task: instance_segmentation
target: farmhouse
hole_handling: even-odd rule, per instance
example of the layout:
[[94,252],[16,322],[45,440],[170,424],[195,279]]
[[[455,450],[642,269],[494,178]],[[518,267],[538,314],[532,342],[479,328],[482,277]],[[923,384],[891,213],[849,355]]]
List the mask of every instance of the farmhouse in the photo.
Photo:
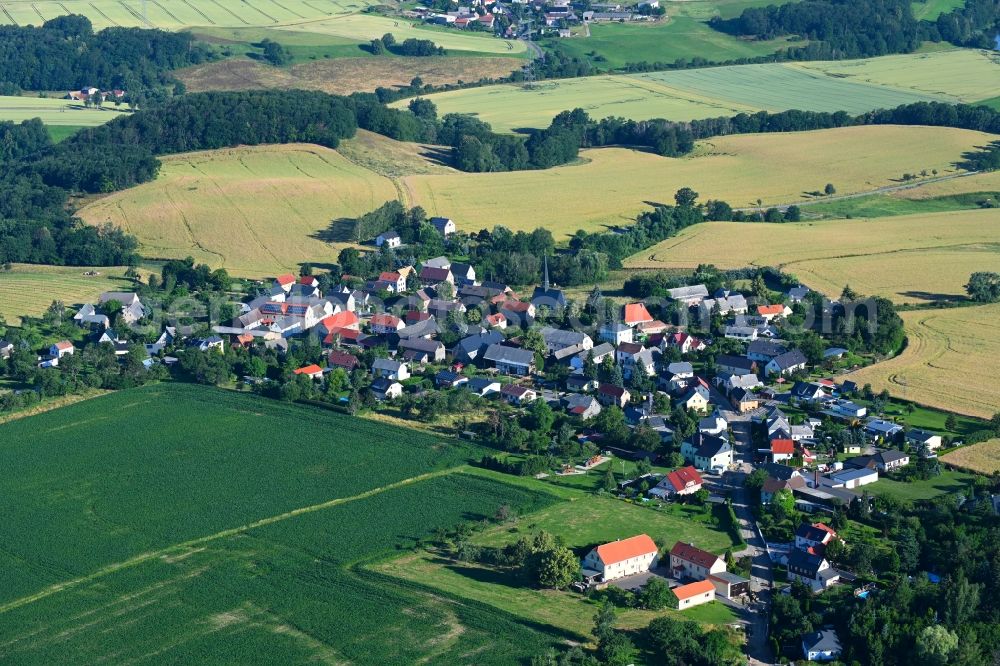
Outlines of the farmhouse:
[[746,355],[749,360],[765,364],[772,359],[789,351],[787,344],[782,341],[764,338],[760,338],[751,342],[748,346]]
[[49,349],[49,357],[56,359],[60,359],[67,355],[71,355],[76,351],[74,346],[69,340],[62,340],[64,341],[57,342],[51,345]]
[[754,374],[756,371],[756,363],[748,358],[743,356],[738,356],[726,354],[721,354],[716,359],[716,367],[717,373],[725,375],[739,375]]
[[422,364],[442,362],[445,358],[446,353],[444,345],[439,341],[417,337],[411,338],[401,339],[398,344],[398,350],[402,353],[402,357],[405,361]]
[[583,575],[587,578],[607,582],[619,579],[626,576],[648,571],[656,566],[658,555],[658,548],[651,538],[645,533],[625,539],[600,545],[590,551],[582,560]]
[[694,467],[687,466],[668,473],[656,486],[648,491],[649,495],[666,499],[675,495],[680,496],[693,494],[702,488],[703,480]]
[[727,294],[714,299],[706,299],[702,300],[699,306],[699,312],[702,316],[707,317],[717,312],[722,315],[733,314],[746,314],[748,311],[748,304],[745,297],[740,294]]
[[404,322],[397,316],[387,313],[379,313],[372,316],[369,325],[371,332],[377,335],[384,335],[395,332],[405,327]]
[[545,326],[538,330],[542,337],[548,352],[553,353],[561,350],[575,347],[579,347],[578,351],[590,349],[593,347],[593,341],[590,336],[584,333],[576,331],[571,331]]
[[99,295],[99,303],[102,305],[110,301],[117,301],[121,303],[122,307],[121,313],[124,320],[127,324],[134,324],[147,314],[147,310],[140,300],[138,295],[132,292],[105,292]]
[[678,610],[682,610],[713,601],[715,600],[716,586],[709,580],[701,580],[695,582],[673,588],[672,591],[677,600],[677,606]]
[[678,541],[670,551],[670,568],[675,577],[686,579],[703,580],[712,574],[726,571],[726,564],[722,558],[712,553],[699,549],[692,544]]

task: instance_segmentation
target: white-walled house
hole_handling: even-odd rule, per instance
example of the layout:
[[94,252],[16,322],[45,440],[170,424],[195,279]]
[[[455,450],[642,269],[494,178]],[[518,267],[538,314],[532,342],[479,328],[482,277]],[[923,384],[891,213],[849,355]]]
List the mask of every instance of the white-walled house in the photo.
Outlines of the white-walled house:
[[711,574],[727,571],[725,561],[719,556],[696,547],[692,544],[678,541],[670,552],[670,568],[676,577],[704,580]]
[[582,565],[584,576],[597,577],[603,582],[615,580],[626,576],[645,572],[655,567],[658,559],[658,548],[651,538],[645,533],[625,539],[601,545],[593,549],[583,558]]

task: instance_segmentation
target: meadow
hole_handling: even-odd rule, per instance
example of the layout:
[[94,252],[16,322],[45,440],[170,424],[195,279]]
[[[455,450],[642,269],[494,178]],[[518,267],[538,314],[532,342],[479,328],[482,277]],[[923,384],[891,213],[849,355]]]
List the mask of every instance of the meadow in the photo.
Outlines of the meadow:
[[482,605],[397,583],[358,566],[409,549],[435,529],[491,516],[502,503],[528,514],[556,500],[544,492],[461,472],[474,449],[429,435],[332,413],[192,385],[159,385],[113,394],[0,426],[1,491],[10,502],[0,543],[0,659],[22,663],[51,663],[70,653],[80,661],[160,660],[207,663],[245,662],[265,653],[284,661],[407,663],[450,656],[452,663],[510,663],[545,650],[563,637],[558,629],[530,624]]
[[[893,394],[920,403],[963,414],[987,418],[1000,411],[1000,388],[994,378],[999,368],[997,360],[1000,356],[1000,305],[992,304],[940,310],[921,310],[902,313],[908,339],[907,347],[896,357],[861,370],[846,376],[860,384],[871,383],[875,391],[889,389]],[[937,265],[925,268],[929,271],[939,270]]]
[[968,446],[960,447],[940,457],[941,461],[958,468],[986,475],[992,475],[1000,470],[1000,439],[993,439]]
[[192,256],[198,261],[225,268],[235,275],[260,277],[298,269],[301,262],[332,263],[350,238],[325,235],[334,220],[359,216],[398,196],[392,181],[349,161],[335,151],[313,145],[292,144],[279,146],[247,147],[165,157],[157,180],[98,200],[80,210],[80,217],[93,224],[112,222],[139,238],[142,255],[155,258]]
[[[0,315],[4,316],[9,324],[19,325],[21,316],[41,316],[53,300],[59,299],[68,307],[95,301],[98,295],[104,291],[127,290],[132,282],[124,278],[126,267],[102,267],[96,268],[47,266],[43,265],[13,264],[10,271],[0,271]],[[96,272],[100,275],[85,275],[86,272]]]
[[471,113],[503,132],[528,127],[545,127],[558,112],[577,107],[583,108],[594,118],[618,116],[635,119],[664,118],[681,121],[763,110],[779,111],[793,108],[818,111],[845,111],[856,113],[920,101],[973,102],[1000,95],[1000,69],[996,55],[985,51],[957,49],[862,60],[806,63],[772,63],[593,77],[543,82],[530,89],[514,84],[502,84],[428,95],[442,113]]
[[0,121],[20,122],[38,117],[48,126],[70,127],[95,126],[103,124],[126,111],[127,107],[117,108],[111,103],[99,109],[85,107],[82,103],[60,99],[32,97],[0,96]]
[[[545,226],[561,241],[581,229],[593,232],[631,223],[637,213],[648,209],[649,202],[672,202],[675,191],[687,185],[700,193],[700,200],[721,199],[736,207],[756,207],[759,198],[765,206],[801,202],[832,180],[839,194],[870,192],[880,187],[899,185],[902,173],[938,170],[941,175],[954,172],[953,162],[965,151],[988,140],[987,135],[963,130],[924,127],[874,126],[794,133],[719,137],[699,142],[693,154],[680,158],[668,158],[621,148],[605,148],[582,151],[580,163],[540,171],[406,176],[402,180],[410,200],[434,214],[452,217],[461,230],[474,231],[500,224],[516,230]],[[687,255],[692,266],[700,262],[697,256]]]
[[880,478],[877,482],[865,487],[871,494],[886,496],[899,500],[909,502],[932,499],[943,494],[965,492],[973,480],[972,475],[962,472],[947,470],[940,475],[926,480],[898,481],[887,478]]
[[711,263],[723,268],[754,266],[773,266],[793,274],[805,284],[832,297],[838,297],[846,284],[862,294],[884,296],[898,303],[917,303],[935,300],[964,298],[964,286],[971,272],[979,270],[1000,271],[1000,210],[988,209],[867,219],[853,219],[777,224],[712,222],[696,225],[626,261],[628,269],[693,268],[702,263]]
[[911,3],[914,16],[919,20],[935,21],[939,15],[961,7],[965,4],[963,0],[925,0],[921,1],[915,1]]

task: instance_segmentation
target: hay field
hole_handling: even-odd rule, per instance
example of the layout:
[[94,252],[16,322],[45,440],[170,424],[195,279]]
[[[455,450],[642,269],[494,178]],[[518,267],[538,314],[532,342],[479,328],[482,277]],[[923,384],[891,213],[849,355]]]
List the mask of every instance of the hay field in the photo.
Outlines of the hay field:
[[[20,315],[38,316],[44,313],[53,300],[61,300],[68,307],[95,301],[98,295],[104,291],[127,290],[132,281],[124,279],[125,267],[102,267],[98,268],[13,264],[11,271],[0,271],[0,312],[10,324],[20,325]],[[84,276],[87,271],[99,272],[97,276]]]
[[960,468],[973,471],[981,474],[990,475],[1000,471],[1000,439],[993,439],[960,448],[941,456],[941,461]]
[[672,202],[675,191],[688,185],[700,193],[701,200],[722,199],[737,207],[755,206],[759,197],[767,205],[800,201],[832,180],[840,193],[866,192],[890,185],[905,172],[937,169],[943,174],[954,169],[950,165],[963,152],[988,140],[985,134],[949,128],[874,126],[795,133],[721,137],[701,142],[692,155],[675,159],[619,148],[588,149],[581,154],[586,163],[538,171],[499,173],[411,176],[402,179],[411,200],[434,214],[452,217],[461,230],[474,231],[502,224],[516,230],[546,226],[559,238],[565,238],[579,230],[598,231],[608,225],[628,224],[651,202]]
[[843,110],[854,113],[920,101],[977,101],[1000,95],[1000,67],[997,56],[984,51],[959,49],[852,61],[748,65],[609,76],[543,82],[530,91],[513,83],[440,93],[428,97],[438,105],[439,113],[471,113],[504,132],[523,127],[545,127],[559,111],[581,106],[593,117],[619,116],[636,119],[663,118],[682,121],[760,110],[777,111],[793,108],[821,111]]
[[959,178],[931,183],[918,188],[898,191],[891,195],[895,197],[913,200],[929,199],[938,197],[981,192],[1000,191],[1000,171],[977,173]]
[[127,110],[126,106],[119,107],[109,104],[100,109],[88,108],[81,103],[63,99],[12,96],[0,96],[0,121],[9,121],[18,122],[38,117],[47,125],[86,127],[104,124]]
[[735,223],[716,222],[697,225],[629,259],[626,263],[629,268],[692,268],[701,263],[712,263],[724,269],[755,265],[780,267],[796,276],[810,287],[832,296],[838,296],[846,283],[863,294],[885,296],[896,302],[914,302],[961,297],[970,274],[977,270],[1000,271],[1000,210],[992,209],[866,219],[836,220],[787,224]]
[[942,310],[902,312],[909,341],[907,348],[899,356],[846,376],[860,384],[871,383],[876,392],[887,387],[893,394],[927,405],[987,419],[1000,410],[1000,386],[995,379],[1000,367],[1000,304]]
[[183,257],[187,255],[240,276],[266,276],[297,269],[301,262],[332,263],[347,240],[334,236],[331,243],[317,238],[335,219],[358,216],[398,196],[391,180],[350,162],[335,151],[311,145],[293,144],[201,152],[164,158],[160,175],[155,181],[108,196],[81,209],[80,216],[88,222],[98,224],[110,221],[139,238],[141,252],[148,257]]
[[118,26],[127,27],[153,27],[168,30],[177,30],[195,26],[267,26],[344,15],[363,10],[373,3],[366,0],[147,0],[144,14],[141,0],[45,0],[33,2],[29,0],[3,0],[0,4],[0,23],[12,23],[22,25],[39,25],[46,20],[68,14],[81,14],[88,17],[96,29]]
[[506,76],[519,66],[520,60],[507,57],[484,57],[435,58],[419,57],[345,57],[328,60],[309,61],[286,68],[276,68],[254,60],[238,58],[204,64],[178,71],[176,75],[184,82],[189,92],[271,89],[297,89],[318,90],[333,94],[374,91],[378,87],[393,87],[409,85],[412,79],[418,76],[426,83],[434,85]]

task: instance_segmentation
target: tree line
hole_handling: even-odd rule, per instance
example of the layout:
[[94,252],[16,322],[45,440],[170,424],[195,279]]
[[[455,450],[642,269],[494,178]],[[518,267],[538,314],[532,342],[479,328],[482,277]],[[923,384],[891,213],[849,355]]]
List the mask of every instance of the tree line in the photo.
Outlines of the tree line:
[[910,0],[802,0],[801,2],[746,8],[739,16],[728,19],[714,17],[709,23],[715,30],[736,36],[765,40],[794,35],[808,41],[806,45],[784,49],[779,57],[797,60],[857,58],[913,52],[925,41],[947,41],[962,47],[992,48],[1000,13],[1000,5],[993,0],[967,0],[963,7],[941,14],[935,22],[918,21],[913,14]]
[[47,21],[39,27],[10,25],[0,26],[0,83],[26,90],[78,90],[85,86],[123,89],[128,93],[139,94],[140,90],[174,84],[170,70],[203,62],[210,57],[210,52],[196,43],[193,35],[187,32],[169,32],[152,29],[110,27],[95,33],[89,19],[80,15],[66,15]]

